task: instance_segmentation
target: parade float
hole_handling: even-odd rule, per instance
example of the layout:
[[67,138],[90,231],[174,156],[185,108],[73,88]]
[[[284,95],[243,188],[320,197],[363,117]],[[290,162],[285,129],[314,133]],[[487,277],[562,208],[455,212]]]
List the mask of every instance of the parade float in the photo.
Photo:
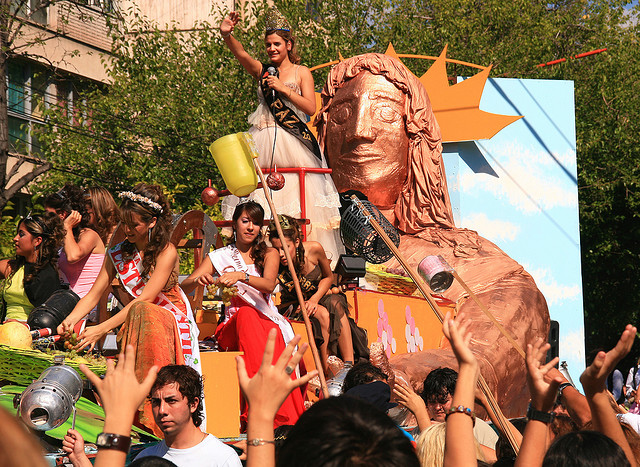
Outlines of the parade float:
[[[313,71],[333,66],[322,92],[317,94],[318,112],[307,125],[322,144],[330,169],[312,169],[331,173],[339,192],[356,189],[369,197],[365,216],[355,222],[355,233],[342,233],[353,255],[336,259],[338,281],[350,304],[352,317],[367,333],[368,344],[372,347],[372,360],[419,390],[426,373],[440,366],[457,366],[441,330],[440,321],[445,314],[463,311],[474,320],[472,348],[480,361],[485,390],[507,417],[524,415],[528,400],[522,349],[535,338],[549,336],[549,314],[561,324],[561,337],[566,337],[579,350],[561,355],[576,373],[582,370],[582,322],[572,85],[568,82],[488,79],[491,68],[448,59],[445,50],[437,57],[397,54],[390,45],[385,54],[369,54],[318,65]],[[235,352],[218,352],[204,340],[214,332],[222,306],[201,287],[190,297],[200,331],[208,432],[222,438],[239,437],[240,394],[235,369]],[[228,187],[205,187],[202,200],[211,206],[230,192],[242,197],[252,190],[281,183],[276,174],[268,182],[262,174],[295,173],[299,178],[302,224],[305,228],[305,175],[311,171],[303,167],[252,167],[250,142],[229,134],[224,160],[216,160]],[[3,386],[2,405],[13,406],[13,398],[52,364],[54,357],[39,351],[0,345],[2,365],[0,378],[17,386]],[[176,217],[171,241],[179,248],[191,252],[196,268],[210,249],[224,245],[219,230],[230,225],[230,221],[213,221],[199,210]],[[387,139],[374,153],[355,150],[341,151],[346,133],[357,131],[358,117],[367,114],[363,128],[378,128]],[[79,425],[89,436],[101,426],[100,408],[81,397],[76,404],[84,412]],[[402,58],[433,60],[433,65],[419,79],[402,63]],[[457,78],[452,85],[446,69],[450,63],[481,70],[467,79]],[[324,382],[309,385],[309,400],[324,396]],[[47,435],[58,436],[75,422],[75,416]],[[294,330],[307,338],[306,323],[294,323]],[[240,173],[234,154],[242,154],[246,171]],[[317,357],[305,356],[306,368],[316,368]],[[438,272],[445,272],[447,287],[433,280]],[[399,115],[392,118],[383,109],[397,105]],[[368,146],[375,142],[375,135],[361,138]],[[401,168],[385,179],[388,166]],[[424,259],[440,258],[430,269]],[[90,367],[97,372],[105,371],[103,363]],[[374,243],[373,256],[362,247]],[[396,104],[382,104],[389,94]],[[119,298],[118,283],[113,283],[114,295]],[[384,236],[398,237],[388,245]],[[116,233],[111,243],[123,239]],[[351,261],[358,256],[367,262]],[[383,110],[374,107],[379,100]]]

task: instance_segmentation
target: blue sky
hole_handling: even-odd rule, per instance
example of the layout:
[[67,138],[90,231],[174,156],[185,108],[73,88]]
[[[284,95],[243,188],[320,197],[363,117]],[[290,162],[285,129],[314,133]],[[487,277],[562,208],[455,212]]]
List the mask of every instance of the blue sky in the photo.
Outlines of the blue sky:
[[490,140],[445,145],[445,165],[457,225],[475,230],[496,244],[525,267],[535,280],[548,302],[551,318],[560,322],[560,359],[567,361],[575,382],[584,368],[584,330],[578,213],[574,101],[573,81],[494,79],[487,82],[480,105],[481,109],[489,112],[512,115],[524,115],[522,119],[505,128]]

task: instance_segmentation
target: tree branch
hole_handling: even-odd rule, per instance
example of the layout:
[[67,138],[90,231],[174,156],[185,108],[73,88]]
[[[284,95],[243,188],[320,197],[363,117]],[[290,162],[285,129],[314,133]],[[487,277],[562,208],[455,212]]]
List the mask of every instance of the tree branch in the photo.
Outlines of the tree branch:
[[52,168],[52,163],[47,162],[42,165],[34,169],[30,172],[24,175],[17,180],[12,184],[7,189],[3,190],[2,197],[5,201],[11,198],[21,189],[36,178],[47,171]]

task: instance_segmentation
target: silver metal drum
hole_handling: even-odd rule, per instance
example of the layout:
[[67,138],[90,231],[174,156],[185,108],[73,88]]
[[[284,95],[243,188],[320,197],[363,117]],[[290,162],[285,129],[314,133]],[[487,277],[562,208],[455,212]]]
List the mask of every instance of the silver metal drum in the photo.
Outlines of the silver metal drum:
[[65,365],[55,365],[46,369],[39,378],[27,387],[21,396],[19,410],[20,416],[26,425],[36,430],[46,431],[56,428],[64,423],[69,417],[75,404],[81,396],[83,384],[79,375],[72,367]]

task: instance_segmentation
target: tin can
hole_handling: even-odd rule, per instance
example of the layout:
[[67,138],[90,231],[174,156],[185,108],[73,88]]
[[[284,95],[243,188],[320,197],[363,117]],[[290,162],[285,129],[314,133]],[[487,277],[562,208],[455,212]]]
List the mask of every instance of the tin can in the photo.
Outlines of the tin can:
[[430,255],[426,257],[419,263],[418,272],[420,275],[429,285],[433,292],[438,293],[446,291],[451,285],[453,281],[453,276],[451,267],[448,264],[441,256]]

